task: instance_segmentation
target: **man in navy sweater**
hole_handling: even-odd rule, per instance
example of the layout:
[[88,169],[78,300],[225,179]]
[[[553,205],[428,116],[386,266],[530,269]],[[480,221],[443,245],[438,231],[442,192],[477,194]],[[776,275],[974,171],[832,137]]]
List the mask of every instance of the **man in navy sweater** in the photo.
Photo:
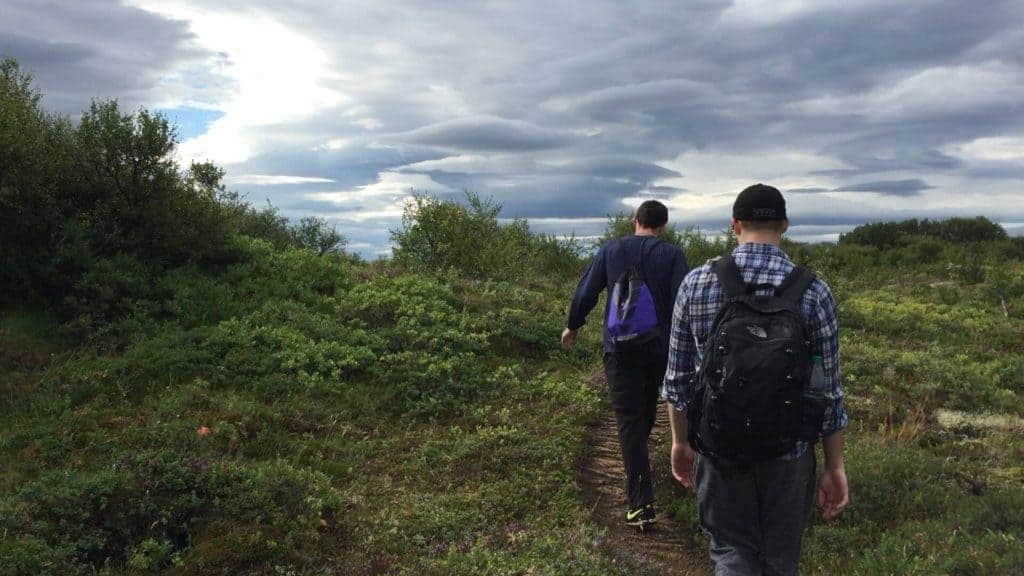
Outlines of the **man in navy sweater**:
[[[633,220],[634,234],[607,242],[599,250],[577,287],[569,312],[568,325],[561,338],[563,348],[567,350],[573,345],[577,332],[595,306],[602,291],[610,290],[622,274],[638,266],[650,291],[656,311],[658,327],[656,337],[641,347],[627,349],[617,346],[608,330],[604,329],[604,365],[618,428],[618,433],[625,471],[628,506],[625,516],[626,524],[642,526],[654,523],[655,516],[648,448],[648,439],[655,421],[660,388],[666,367],[673,304],[679,287],[688,270],[683,251],[677,246],[661,241],[658,236],[667,226],[668,214],[665,204],[650,199],[639,206]],[[609,315],[606,304],[605,319]]]

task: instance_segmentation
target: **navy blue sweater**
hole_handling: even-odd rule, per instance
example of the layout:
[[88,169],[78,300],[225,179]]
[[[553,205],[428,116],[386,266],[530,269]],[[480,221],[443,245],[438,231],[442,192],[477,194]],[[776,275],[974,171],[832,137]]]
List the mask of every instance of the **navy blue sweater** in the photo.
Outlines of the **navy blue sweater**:
[[[657,311],[663,349],[667,351],[672,312],[676,294],[683,279],[689,270],[682,250],[676,246],[660,240],[655,237],[631,235],[623,238],[611,240],[601,247],[578,285],[569,311],[568,328],[576,330],[586,322],[586,318],[596,304],[602,291],[611,288],[622,273],[629,270],[637,261],[642,247],[644,255],[642,269],[647,284],[652,294]],[[604,350],[611,353],[614,349],[607,330],[604,330]],[[606,302],[605,319],[608,313],[608,306]]]

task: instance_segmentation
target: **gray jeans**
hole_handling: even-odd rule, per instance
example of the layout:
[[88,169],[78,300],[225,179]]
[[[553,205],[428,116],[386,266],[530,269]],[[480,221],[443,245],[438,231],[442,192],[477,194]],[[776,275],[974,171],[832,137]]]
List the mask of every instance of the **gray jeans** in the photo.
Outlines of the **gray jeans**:
[[696,481],[700,524],[710,538],[716,576],[789,576],[798,574],[802,535],[808,519],[815,492],[815,458],[813,444],[796,460],[773,459],[742,470],[721,461],[715,461],[698,455],[696,466]]

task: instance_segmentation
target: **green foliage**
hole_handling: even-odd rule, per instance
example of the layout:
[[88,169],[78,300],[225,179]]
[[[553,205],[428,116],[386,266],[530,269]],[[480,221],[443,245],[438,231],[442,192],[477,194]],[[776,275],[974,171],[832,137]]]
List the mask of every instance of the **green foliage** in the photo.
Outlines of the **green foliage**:
[[[195,163],[182,173],[174,159],[176,135],[164,116],[143,109],[125,113],[115,101],[94,101],[74,128],[67,119],[45,115],[29,77],[13,60],[0,62],[0,215],[6,225],[0,228],[0,243],[6,248],[0,275],[4,288],[0,302],[36,301],[55,308],[73,323],[68,332],[83,335],[117,319],[133,307],[132,302],[153,297],[145,287],[154,283],[166,270],[191,264],[215,271],[238,261],[236,235],[247,235],[265,240],[277,248],[303,248],[322,254],[340,254],[346,239],[324,220],[310,216],[292,225],[271,207],[257,211],[223,186],[223,170],[210,163]],[[88,310],[92,297],[100,299],[100,310]]]
[[62,312],[68,320],[64,330],[81,336],[85,336],[102,329],[109,324],[130,315],[144,305],[142,301],[151,294],[151,273],[135,258],[122,254],[96,261],[71,288],[63,303]]
[[104,256],[120,253],[133,254],[151,264],[171,266],[190,261],[220,261],[229,256],[223,252],[230,231],[223,223],[220,206],[209,190],[213,185],[211,171],[183,179],[173,158],[176,135],[163,116],[143,110],[133,113],[122,113],[116,101],[96,102],[82,116],[75,135],[77,172],[78,177],[67,185],[71,194],[65,194],[64,212],[81,225],[93,253]]
[[[233,247],[241,260],[214,275],[193,264],[163,274],[144,299],[131,300],[134,259],[113,265],[96,290],[131,309],[109,315],[148,319],[145,329],[125,319],[108,321],[129,336],[110,353],[102,340],[67,355],[39,374],[35,392],[10,404],[23,423],[0,434],[0,457],[20,463],[9,469],[11,494],[0,506],[0,518],[8,531],[0,573],[141,573],[267,573],[327,566],[379,566],[388,559],[434,571],[464,572],[497,561],[500,571],[557,565],[571,555],[587,573],[607,573],[608,563],[586,539],[567,544],[550,536],[582,521],[571,483],[582,428],[600,404],[574,375],[534,374],[519,359],[547,360],[557,339],[562,302],[511,284],[386,273],[358,282],[364,265],[303,249],[275,249],[267,242],[238,236]],[[453,438],[462,447],[445,457],[443,443],[428,442],[420,459],[419,444],[455,422],[478,432]],[[516,522],[514,553],[505,548],[505,521],[491,521],[495,514]],[[343,517],[370,518],[358,532]],[[527,497],[538,488],[555,498],[542,502]],[[426,477],[436,478],[437,490],[423,488]],[[357,542],[341,544],[352,534],[359,534]],[[509,475],[510,461],[522,467]]]
[[[131,568],[153,571],[184,564],[195,551],[194,542],[208,533],[217,534],[225,548],[219,555],[240,555],[250,562],[301,562],[299,551],[308,542],[321,539],[321,519],[342,509],[345,503],[324,475],[295,468],[285,462],[252,465],[185,457],[165,450],[138,454],[114,467],[91,473],[52,473],[26,484],[0,502],[0,522],[6,532],[17,534],[0,560],[0,574],[84,574],[123,560]],[[234,542],[231,536],[242,531],[248,536],[242,541]]]
[[905,246],[919,238],[933,238],[949,243],[973,243],[998,241],[1007,239],[1007,232],[998,224],[980,216],[975,218],[953,218],[938,221],[926,219],[922,220],[912,219],[899,222],[882,222],[866,224],[840,236],[840,244],[847,243],[866,245],[882,249]]
[[316,251],[320,255],[331,253],[338,253],[342,251],[345,241],[341,234],[321,217],[303,217],[292,229],[292,234],[295,242],[298,246]]
[[388,384],[380,393],[393,399],[388,403],[404,411],[415,414],[445,414],[490,387],[487,360],[489,334],[483,318],[455,309],[455,296],[450,288],[434,280],[412,276],[377,277],[369,282],[353,288],[339,305],[337,313],[355,326],[374,327],[375,334],[387,340],[373,369],[377,380]]
[[323,391],[342,385],[353,375],[368,369],[376,359],[375,349],[381,348],[380,340],[363,329],[334,323],[329,316],[317,313],[296,302],[288,301],[271,301],[252,314],[223,321],[214,328],[204,345],[214,357],[219,358],[215,372],[210,375],[219,384],[249,388],[266,395],[287,395],[297,388]]
[[62,270],[52,264],[54,252],[61,242],[60,184],[72,170],[70,165],[71,129],[66,121],[48,116],[39,108],[40,94],[32,88],[30,75],[21,71],[14,59],[0,60],[0,216],[4,224],[0,227],[0,242],[4,255],[0,268],[0,303],[12,301],[34,294],[40,284],[44,289],[59,282]]
[[517,219],[506,225],[498,222],[501,205],[482,199],[472,192],[466,192],[466,204],[424,196],[416,196],[404,211],[402,228],[391,233],[394,244],[394,261],[419,272],[437,273],[453,270],[466,277],[524,281],[555,275],[571,275],[579,266],[580,247],[574,239],[564,241],[531,233],[525,220]]
[[[465,203],[420,197],[409,207],[396,239],[396,263],[365,264],[340,252],[345,240],[322,219],[291,224],[272,207],[257,210],[224,187],[222,169],[204,162],[181,173],[172,161],[174,134],[162,117],[143,111],[125,114],[112,102],[93,104],[79,127],[42,113],[29,77],[7,60],[0,67],[0,242],[10,247],[0,270],[8,306],[0,316],[0,399],[7,425],[0,428],[0,574],[269,574],[356,573],[493,574],[627,573],[597,545],[603,537],[580,502],[575,481],[586,428],[606,406],[583,379],[596,365],[599,335],[587,331],[582,347],[567,355],[556,349],[566,304],[584,262],[577,242],[532,234],[524,220],[499,221],[500,207],[470,194]],[[854,502],[837,524],[814,523],[805,541],[804,572],[818,574],[1012,574],[1024,563],[1020,417],[1024,415],[1024,351],[1020,338],[1024,309],[1024,242],[1006,238],[991,221],[975,220],[869,225],[833,245],[782,244],[784,249],[829,282],[840,304],[844,379],[851,429],[847,462]],[[732,249],[735,238],[669,228],[663,237],[683,248],[692,266]],[[662,504],[696,537],[695,502],[690,494]],[[610,218],[605,239],[632,232],[625,214]],[[48,315],[25,304],[29,298],[53,308]],[[949,425],[942,415],[954,409],[964,422]]]
[[350,285],[351,275],[347,261],[335,255],[317,256],[309,250],[298,248],[278,250],[266,241],[244,236],[237,236],[232,239],[231,247],[239,254],[239,261],[225,270],[222,277],[233,288],[236,297],[251,305],[270,299],[292,299],[308,304],[320,302],[326,297],[333,296]]

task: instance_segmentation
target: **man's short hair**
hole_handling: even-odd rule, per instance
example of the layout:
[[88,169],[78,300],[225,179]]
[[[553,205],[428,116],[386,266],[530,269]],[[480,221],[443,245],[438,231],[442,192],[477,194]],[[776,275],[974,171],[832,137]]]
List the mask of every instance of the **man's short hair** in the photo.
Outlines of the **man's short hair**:
[[740,220],[743,229],[754,232],[772,232],[780,234],[784,232],[786,226],[787,220],[783,219],[775,219],[771,220]]
[[668,214],[667,207],[662,203],[656,200],[647,200],[640,204],[636,211],[635,217],[638,223],[643,227],[649,229],[655,229],[665,225],[668,221]]

